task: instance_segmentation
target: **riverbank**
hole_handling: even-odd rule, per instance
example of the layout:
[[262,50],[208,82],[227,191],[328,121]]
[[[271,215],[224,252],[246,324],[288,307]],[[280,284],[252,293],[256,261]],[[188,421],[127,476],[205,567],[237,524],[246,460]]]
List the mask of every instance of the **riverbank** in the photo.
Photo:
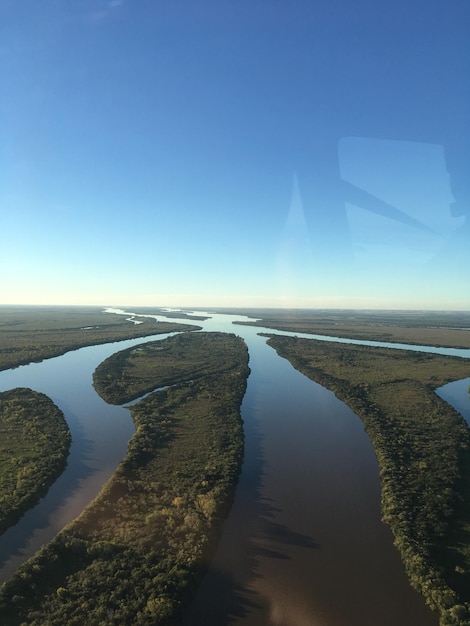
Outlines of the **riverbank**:
[[470,348],[470,312],[395,311],[300,310],[270,310],[244,311],[245,313],[257,319],[252,322],[241,322],[242,324],[269,328],[296,333],[305,333],[358,340],[424,345],[439,347]]
[[82,347],[172,332],[200,330],[200,326],[173,322],[160,322],[144,317],[135,320],[124,319],[122,315],[111,313],[103,314],[103,309],[96,307],[24,307],[2,306],[0,310],[1,315],[0,332],[0,371],[62,355],[71,350],[75,350]]
[[17,388],[0,394],[0,534],[17,522],[26,511],[37,503],[65,468],[71,440],[70,432],[62,412],[47,396],[27,388]]
[[[85,614],[89,623],[169,624],[174,622],[209,561],[232,497],[240,468],[243,448],[243,433],[239,410],[246,386],[248,354],[243,341],[233,335],[218,333],[192,333],[163,340],[169,363],[180,363],[181,375],[179,384],[150,394],[131,408],[136,430],[125,458],[99,496],[86,510],[35,557],[21,567],[17,574],[3,586],[0,595],[0,617],[3,624],[16,625],[26,621],[32,626],[46,623],[81,625]],[[117,355],[115,361],[122,364],[122,375],[128,359],[138,358],[148,349],[146,344]],[[144,387],[162,387],[162,378],[148,369]],[[199,355],[199,371],[188,369],[186,358],[188,350]],[[132,375],[127,380],[132,388]],[[159,372],[164,376],[165,366]],[[130,391],[127,400],[135,393]]]
[[436,395],[433,390],[449,381],[467,377],[470,372],[468,362],[456,358],[386,349],[275,336],[271,336],[268,343],[302,373],[330,389],[361,417],[375,449],[381,472],[383,518],[392,530],[412,585],[423,594],[428,604],[441,615],[441,625],[465,625],[470,623],[470,549],[465,539],[470,531],[470,510],[467,498],[470,481],[469,465],[470,435],[464,419]]

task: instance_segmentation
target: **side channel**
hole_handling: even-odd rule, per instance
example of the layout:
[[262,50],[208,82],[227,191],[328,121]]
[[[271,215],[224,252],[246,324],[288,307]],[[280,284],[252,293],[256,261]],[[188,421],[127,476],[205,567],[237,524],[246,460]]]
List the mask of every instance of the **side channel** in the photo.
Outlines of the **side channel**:
[[129,410],[123,407],[109,405],[100,398],[92,386],[92,375],[98,363],[117,351],[149,340],[162,339],[169,335],[157,335],[149,337],[83,348],[49,360],[0,372],[0,391],[18,387],[28,387],[47,394],[65,414],[72,436],[72,443],[66,469],[38,505],[26,513],[17,524],[0,536],[0,582],[7,580],[23,562],[29,558],[43,545],[48,542],[68,523],[80,514],[87,504],[94,499],[126,453],[128,441],[135,431]]

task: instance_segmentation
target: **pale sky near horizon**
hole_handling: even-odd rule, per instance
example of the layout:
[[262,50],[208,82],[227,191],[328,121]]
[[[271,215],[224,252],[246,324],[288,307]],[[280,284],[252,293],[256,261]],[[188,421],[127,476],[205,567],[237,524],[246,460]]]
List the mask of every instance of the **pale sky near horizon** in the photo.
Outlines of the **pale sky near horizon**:
[[352,308],[470,309],[470,172],[470,6],[467,0],[429,1],[265,0],[111,0],[0,0],[0,304],[60,304]]

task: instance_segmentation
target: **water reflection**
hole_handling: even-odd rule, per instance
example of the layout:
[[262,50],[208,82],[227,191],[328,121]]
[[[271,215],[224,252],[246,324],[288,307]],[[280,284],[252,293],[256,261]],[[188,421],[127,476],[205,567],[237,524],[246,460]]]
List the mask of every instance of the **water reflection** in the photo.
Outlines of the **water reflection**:
[[470,427],[470,377],[462,380],[449,383],[436,390],[436,393],[444,400],[456,409],[465,419]]

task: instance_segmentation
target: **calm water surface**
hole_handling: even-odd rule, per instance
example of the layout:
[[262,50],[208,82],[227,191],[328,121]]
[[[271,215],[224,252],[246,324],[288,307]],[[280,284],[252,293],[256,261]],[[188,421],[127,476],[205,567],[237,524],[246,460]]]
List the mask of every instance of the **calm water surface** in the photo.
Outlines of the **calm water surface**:
[[[49,360],[0,372],[0,391],[22,386],[46,393],[65,414],[72,436],[72,441],[67,468],[36,507],[27,512],[16,525],[0,536],[0,581],[4,581],[14,573],[18,566],[54,537],[57,532],[77,516],[98,493],[127,451],[127,442],[135,431],[129,409],[109,405],[100,398],[92,386],[92,374],[98,364],[116,351],[144,341],[140,339],[97,346],[86,347]],[[153,338],[162,338],[169,335],[159,335]]]
[[[235,316],[216,315],[201,324],[205,330],[220,330],[241,335],[249,345],[251,373],[242,409],[245,426],[245,459],[232,511],[225,524],[218,552],[185,619],[185,626],[239,624],[249,626],[385,626],[392,625],[437,626],[437,619],[425,606],[421,597],[411,590],[388,529],[380,522],[380,491],[377,462],[361,421],[336,397],[295,370],[257,335],[262,329],[232,325]],[[4,579],[78,513],[96,495],[124,455],[133,427],[128,409],[105,404],[91,386],[93,369],[105,358],[119,349],[165,336],[159,336],[82,349],[48,361],[0,373],[0,391],[21,385],[45,392],[64,411],[72,432],[73,441],[68,467],[40,504],[0,538],[1,575]],[[468,400],[461,391],[469,385],[462,381],[459,392],[442,388],[439,392],[448,401],[457,400],[465,411]],[[459,351],[459,356],[468,356],[469,351]]]

